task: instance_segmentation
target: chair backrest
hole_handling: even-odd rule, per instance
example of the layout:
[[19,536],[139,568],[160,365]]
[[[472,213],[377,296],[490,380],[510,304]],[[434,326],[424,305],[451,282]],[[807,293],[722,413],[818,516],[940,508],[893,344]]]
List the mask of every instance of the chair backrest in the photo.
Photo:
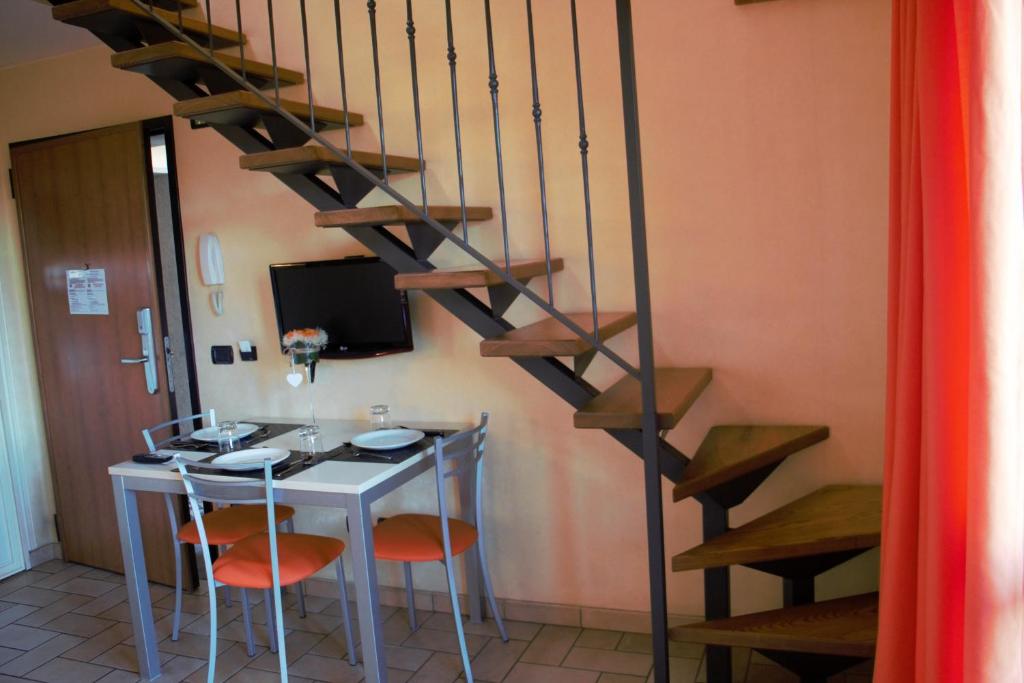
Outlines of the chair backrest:
[[275,506],[276,495],[271,461],[268,457],[264,462],[262,479],[237,478],[233,480],[216,474],[222,472],[218,466],[206,463],[191,462],[180,456],[175,456],[175,462],[183,480],[193,519],[196,524],[208,582],[212,594],[216,585],[213,575],[212,562],[204,521],[204,503],[223,504],[262,504],[266,506],[267,521],[274,588],[280,590],[280,577],[278,560]]
[[[180,426],[189,423],[195,428],[195,421],[199,420],[202,425],[211,427],[216,426],[216,421],[214,408],[208,411],[164,422],[142,430],[142,434],[149,452],[152,453],[173,440],[180,435]],[[154,440],[154,433],[169,428],[171,430],[165,438]]]
[[451,546],[448,524],[449,515],[447,502],[446,483],[449,478],[458,478],[461,484],[469,487],[469,493],[472,499],[471,509],[463,511],[464,520],[475,525],[479,534],[483,535],[482,490],[484,469],[483,464],[483,457],[488,428],[489,413],[482,412],[479,426],[444,438],[435,438],[434,445],[435,468],[439,509],[446,561],[451,561]]

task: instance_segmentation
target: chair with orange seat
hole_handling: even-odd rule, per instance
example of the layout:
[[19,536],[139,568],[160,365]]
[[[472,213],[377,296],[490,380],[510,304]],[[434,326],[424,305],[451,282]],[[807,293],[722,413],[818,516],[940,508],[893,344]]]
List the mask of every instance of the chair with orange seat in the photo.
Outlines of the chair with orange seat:
[[[267,600],[268,628],[273,628],[272,644],[276,640],[281,682],[287,683],[288,677],[281,588],[300,583],[331,563],[335,564],[349,660],[354,667],[356,658],[342,555],[346,544],[332,537],[292,533],[278,533],[276,511],[280,506],[275,503],[276,493],[270,459],[264,462],[262,480],[217,476],[218,468],[210,464],[190,462],[176,455],[175,462],[182,476],[200,541],[207,580],[210,586],[210,637],[208,683],[215,680],[217,645],[217,603],[215,587],[234,586],[242,591],[243,604],[247,604],[247,589],[263,590]],[[264,510],[266,530],[236,542],[214,561],[209,550],[210,542],[205,521],[214,513],[204,513],[204,503],[258,505]]]
[[[233,506],[208,513],[205,521],[208,539],[221,550],[228,546],[256,533],[266,531],[266,516],[262,506]],[[200,540],[197,527],[193,520],[179,527],[178,516],[175,509],[174,498],[171,494],[163,494],[171,528],[175,565],[175,603],[172,627],[172,640],[177,641],[179,637],[183,593],[182,576],[183,566],[182,545],[199,546]],[[142,435],[150,453],[154,453],[164,446],[178,438],[182,427],[192,427],[197,420],[211,427],[216,425],[215,411],[211,409],[206,412],[175,419],[142,430]],[[293,517],[295,510],[288,506],[278,505],[275,518],[290,532],[294,531]],[[305,616],[305,603],[302,585],[296,586],[300,616]],[[160,440],[154,440],[154,433],[165,429],[171,430],[169,434]],[[230,589],[225,589],[226,606],[232,606]],[[247,643],[250,654],[255,652],[251,637]],[[246,605],[246,618],[248,621],[248,610]]]
[[[404,566],[410,626],[416,630],[411,563],[439,561],[445,566],[449,591],[465,674],[469,683],[473,681],[453,569],[453,558],[475,547],[488,601],[502,640],[508,642],[508,637],[495,598],[487,564],[484,545],[482,499],[484,445],[487,433],[488,414],[483,412],[479,426],[444,439],[435,438],[434,453],[439,515],[402,514],[382,519],[374,529],[374,551],[377,559],[403,562]],[[472,477],[473,501],[473,524],[449,516],[446,493],[446,481],[453,477]]]

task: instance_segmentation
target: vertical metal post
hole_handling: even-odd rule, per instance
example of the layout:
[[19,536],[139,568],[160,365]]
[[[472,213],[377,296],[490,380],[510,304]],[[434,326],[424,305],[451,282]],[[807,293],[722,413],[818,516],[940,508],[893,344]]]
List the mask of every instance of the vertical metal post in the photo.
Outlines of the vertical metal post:
[[[244,41],[239,41],[240,59],[240,69],[243,80],[247,80],[247,71],[245,53],[245,46]],[[235,0],[237,28],[239,36],[243,35],[242,17],[240,5],[240,0]]]
[[630,0],[616,0],[619,56],[621,73],[630,215],[643,414],[642,419],[642,434],[652,629],[654,676],[655,683],[668,683],[668,650],[667,611],[661,469],[658,457],[658,425],[657,421],[652,316],[649,276],[639,114],[631,4]]
[[[709,621],[731,616],[730,581],[730,567],[719,567],[704,570],[704,585],[705,619]],[[732,671],[731,648],[718,646],[708,646],[706,650],[706,670],[708,683],[732,683]],[[706,542],[728,532],[728,509],[714,502],[707,502],[702,505],[703,539]]]
[[589,149],[589,143],[586,131],[586,122],[583,91],[579,36],[577,15],[576,0],[571,0],[570,6],[572,30],[579,119],[579,145],[582,167],[582,176],[584,196],[589,274],[594,334],[595,338],[600,338],[596,288],[596,275],[594,249],[591,199],[588,155]]
[[183,5],[182,0],[177,0],[177,22],[179,31],[184,32],[183,23]]
[[540,101],[532,4],[532,0],[526,0],[529,47],[533,97],[532,112],[535,128],[539,172],[541,205],[545,253],[547,286],[549,303],[554,307],[554,298],[547,199],[545,169],[542,133],[542,113]]
[[409,43],[410,63],[414,112],[416,130],[422,205],[423,211],[426,212],[428,204],[423,143],[422,124],[420,101],[418,72],[415,37],[416,33],[412,5],[412,0],[406,0],[407,20],[406,30]]
[[301,27],[303,46],[305,65],[305,74],[307,89],[307,96],[309,107],[309,111],[310,129],[316,131],[316,118],[313,97],[313,91],[311,79],[311,69],[309,45],[307,13],[306,8],[306,0],[300,0],[300,9]]
[[382,176],[385,183],[389,183],[389,175],[385,139],[385,132],[380,75],[379,47],[377,34],[376,11],[376,0],[368,0],[367,5],[371,35],[372,53],[377,104],[380,143],[382,159]]
[[490,0],[485,0],[485,19],[488,50],[489,72],[488,82],[491,95],[494,132],[496,153],[497,171],[505,264],[506,273],[511,274],[511,266],[504,173],[503,155],[499,106],[499,81],[497,75]]
[[447,47],[447,59],[449,64],[453,105],[454,133],[456,149],[457,169],[461,216],[463,231],[463,241],[469,242],[467,213],[466,208],[464,172],[462,149],[461,125],[457,81],[456,52],[454,44],[454,36],[451,6],[451,0],[445,0]]
[[273,11],[273,0],[267,0],[269,29],[269,34],[271,46],[273,76],[275,96],[275,103],[279,108],[280,104],[280,85],[277,56],[274,18]]
[[212,52],[214,48],[212,26],[212,18],[210,10],[210,0],[205,0],[205,7],[207,18],[207,24],[208,46],[210,51]]
[[346,151],[350,156],[352,151],[351,142],[350,122],[348,108],[347,92],[344,59],[341,13],[339,0],[334,0],[334,8],[336,31],[336,41],[337,45],[341,92],[346,144]]

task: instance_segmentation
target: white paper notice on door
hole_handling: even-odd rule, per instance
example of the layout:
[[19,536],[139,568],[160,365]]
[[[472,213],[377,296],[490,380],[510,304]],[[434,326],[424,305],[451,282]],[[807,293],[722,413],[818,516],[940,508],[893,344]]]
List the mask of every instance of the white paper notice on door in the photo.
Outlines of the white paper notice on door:
[[107,292],[104,269],[86,269],[82,270],[67,270],[66,273],[69,308],[72,315],[109,315]]

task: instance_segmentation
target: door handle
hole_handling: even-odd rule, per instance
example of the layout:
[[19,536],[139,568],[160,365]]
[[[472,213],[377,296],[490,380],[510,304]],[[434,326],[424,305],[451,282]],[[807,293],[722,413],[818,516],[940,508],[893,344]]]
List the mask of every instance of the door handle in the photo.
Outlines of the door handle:
[[154,348],[151,310],[148,306],[137,310],[137,331],[140,337],[141,356],[137,358],[121,358],[120,363],[128,365],[142,365],[145,371],[146,389],[149,394],[156,394],[158,390],[156,359]]

